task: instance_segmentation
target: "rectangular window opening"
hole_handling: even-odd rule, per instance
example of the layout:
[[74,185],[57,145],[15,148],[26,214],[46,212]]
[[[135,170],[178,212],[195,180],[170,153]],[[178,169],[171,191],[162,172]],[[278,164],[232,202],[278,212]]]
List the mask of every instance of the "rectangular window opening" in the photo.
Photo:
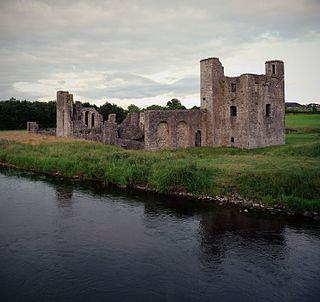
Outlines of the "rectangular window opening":
[[237,107],[235,106],[231,106],[230,109],[230,116],[235,117],[233,116],[237,116]]
[[276,68],[276,67],[273,63],[272,65],[272,74],[275,74]]
[[234,143],[235,139],[234,141],[234,137],[231,137],[231,143]]
[[266,104],[266,117],[270,117],[271,115],[271,104]]
[[236,92],[236,85],[237,84],[233,83],[232,82],[231,87],[232,92]]

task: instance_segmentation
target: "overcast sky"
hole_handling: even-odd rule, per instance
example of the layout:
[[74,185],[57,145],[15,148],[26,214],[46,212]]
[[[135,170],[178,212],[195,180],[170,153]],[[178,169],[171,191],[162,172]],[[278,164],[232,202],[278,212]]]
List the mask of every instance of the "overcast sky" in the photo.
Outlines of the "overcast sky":
[[163,104],[176,96],[188,107],[199,104],[199,60],[209,57],[219,57],[225,68],[225,75],[233,76],[248,72],[260,74],[264,73],[264,61],[272,59],[279,59],[285,61],[286,85],[286,101],[298,101],[302,103],[320,102],[320,78],[320,0],[227,0],[223,1],[207,0],[97,0],[84,1],[62,0],[47,1],[33,0],[0,0],[0,99],[7,99],[11,97],[30,100],[53,100],[57,90],[67,90],[75,95],[75,100],[88,101],[99,105],[109,101],[114,102],[124,107],[132,103],[142,107],[152,104]]

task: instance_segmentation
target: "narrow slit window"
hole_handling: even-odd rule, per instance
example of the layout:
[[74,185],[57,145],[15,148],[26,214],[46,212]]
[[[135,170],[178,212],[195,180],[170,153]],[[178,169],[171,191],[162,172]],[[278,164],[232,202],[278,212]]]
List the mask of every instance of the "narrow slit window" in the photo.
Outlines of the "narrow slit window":
[[91,118],[92,116],[91,121],[91,127],[94,127],[95,123],[95,115],[93,112],[92,114]]
[[85,111],[85,122],[86,126],[90,126],[88,125],[89,123],[88,124],[89,119],[89,112],[87,111]]
[[271,104],[266,104],[266,117],[270,117],[271,115]]
[[237,84],[233,83],[232,82],[231,87],[232,92],[236,92],[236,85]]
[[230,109],[230,116],[234,117],[237,116],[237,107],[235,106],[231,106]]
[[272,65],[272,74],[275,74],[276,72],[276,67],[273,63]]

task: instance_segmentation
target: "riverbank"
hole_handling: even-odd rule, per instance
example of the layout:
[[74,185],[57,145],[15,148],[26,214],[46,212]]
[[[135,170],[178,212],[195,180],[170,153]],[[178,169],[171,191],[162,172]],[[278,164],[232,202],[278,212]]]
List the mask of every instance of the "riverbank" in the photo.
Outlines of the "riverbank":
[[243,150],[232,148],[194,148],[179,150],[167,150],[154,152],[127,150],[114,146],[110,146],[81,140],[60,138],[29,134],[23,131],[0,131],[0,163],[13,165],[20,168],[48,174],[86,180],[96,180],[125,187],[133,187],[151,190],[167,194],[180,194],[203,198],[215,198],[219,196],[224,196],[226,200],[232,199],[237,200],[251,200],[259,206],[283,208],[297,212],[320,212],[320,135],[317,122],[309,129],[306,124],[296,128],[297,132],[287,134],[287,145],[251,150]]

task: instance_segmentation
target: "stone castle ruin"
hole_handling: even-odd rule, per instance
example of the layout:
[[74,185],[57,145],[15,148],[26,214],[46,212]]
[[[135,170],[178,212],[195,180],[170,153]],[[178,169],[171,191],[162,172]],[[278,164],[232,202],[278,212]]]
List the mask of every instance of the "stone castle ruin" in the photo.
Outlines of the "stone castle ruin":
[[[94,107],[82,107],[82,103],[73,101],[73,95],[65,91],[57,91],[57,119],[56,136],[76,137],[134,149],[156,150],[168,148],[181,148],[207,146],[215,147],[220,146],[230,146],[249,149],[274,145],[280,145],[285,143],[285,135],[284,68],[283,61],[276,60],[265,62],[265,74],[261,75],[251,74],[243,74],[237,77],[229,77],[224,75],[224,69],[218,58],[209,58],[200,61],[200,85],[201,105],[200,109],[188,110],[150,110],[140,113],[129,113],[126,118],[121,124],[117,124],[115,114],[110,114],[105,122],[102,116]],[[27,127],[30,132],[39,132],[38,125],[34,122],[29,122]]]

